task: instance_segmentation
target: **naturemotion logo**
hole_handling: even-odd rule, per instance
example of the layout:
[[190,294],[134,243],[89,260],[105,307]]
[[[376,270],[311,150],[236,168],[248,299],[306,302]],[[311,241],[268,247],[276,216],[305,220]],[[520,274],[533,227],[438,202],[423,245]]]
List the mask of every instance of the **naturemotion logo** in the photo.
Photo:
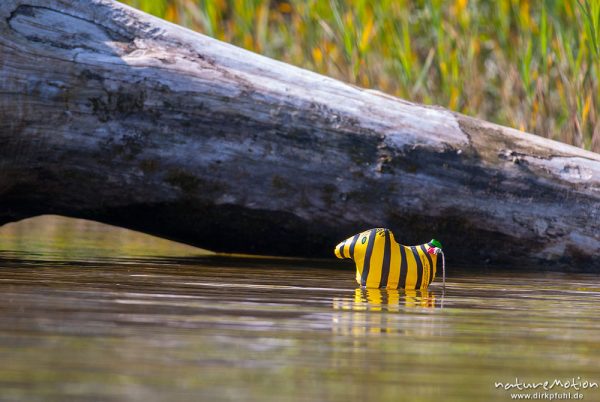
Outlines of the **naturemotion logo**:
[[[513,382],[507,382],[495,381],[494,385],[496,389],[502,389],[510,392],[510,399],[557,400],[580,400],[585,397],[581,391],[599,388],[597,381],[590,381],[581,377],[566,379],[557,379],[537,381],[525,381],[521,380],[517,377]],[[516,391],[525,391],[523,392],[514,392]]]
[[598,388],[598,382],[585,380],[580,377],[565,380],[557,379],[534,382],[521,381],[517,376],[514,382],[494,382],[495,388],[501,388],[505,390],[521,390],[536,389],[551,390],[556,387],[565,389],[566,390],[571,389],[576,391],[595,388]]

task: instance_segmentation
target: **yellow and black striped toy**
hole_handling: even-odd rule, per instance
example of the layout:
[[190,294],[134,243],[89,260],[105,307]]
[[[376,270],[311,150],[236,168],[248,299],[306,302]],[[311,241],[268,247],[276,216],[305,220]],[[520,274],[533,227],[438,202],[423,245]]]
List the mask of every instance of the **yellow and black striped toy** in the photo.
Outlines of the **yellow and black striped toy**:
[[426,289],[436,276],[438,254],[443,254],[441,250],[442,246],[437,240],[433,239],[428,243],[415,246],[405,246],[397,243],[392,232],[388,229],[380,228],[374,228],[355,235],[338,244],[334,251],[338,258],[350,258],[356,263],[356,279],[358,284],[367,288],[408,289]]

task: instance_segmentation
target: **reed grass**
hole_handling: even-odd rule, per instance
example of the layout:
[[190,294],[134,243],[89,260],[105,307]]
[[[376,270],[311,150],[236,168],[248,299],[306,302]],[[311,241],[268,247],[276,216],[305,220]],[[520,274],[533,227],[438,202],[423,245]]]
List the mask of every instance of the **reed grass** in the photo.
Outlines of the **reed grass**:
[[235,45],[364,87],[374,88],[412,101],[440,105],[456,111],[600,152],[600,0],[453,0],[379,0],[374,2],[363,0],[123,0],[132,6]]

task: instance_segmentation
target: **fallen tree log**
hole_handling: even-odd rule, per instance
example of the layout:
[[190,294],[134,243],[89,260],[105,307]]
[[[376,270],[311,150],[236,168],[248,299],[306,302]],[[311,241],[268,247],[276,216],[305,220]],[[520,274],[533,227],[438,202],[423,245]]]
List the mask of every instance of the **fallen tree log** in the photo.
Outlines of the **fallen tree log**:
[[414,104],[373,91],[365,90],[236,48],[108,0],[3,0],[0,4],[0,224],[47,213],[86,218],[130,228],[218,251],[303,256],[332,256],[332,246],[349,235],[372,226],[391,227],[401,242],[415,244],[437,237],[442,241],[450,261],[463,264],[500,263],[516,267],[537,266],[600,270],[600,155],[451,112],[445,109]]

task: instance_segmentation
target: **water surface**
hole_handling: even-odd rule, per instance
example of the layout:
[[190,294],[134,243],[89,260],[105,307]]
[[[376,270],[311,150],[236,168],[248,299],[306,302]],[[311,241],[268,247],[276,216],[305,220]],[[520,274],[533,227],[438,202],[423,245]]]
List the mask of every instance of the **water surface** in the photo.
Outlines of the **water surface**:
[[[121,401],[225,400],[256,401],[508,401],[511,391],[495,388],[494,382],[515,382],[515,377],[528,382],[577,378],[600,383],[600,279],[594,274],[526,273],[517,270],[456,269],[449,260],[446,291],[436,282],[425,292],[357,289],[352,264],[326,260],[292,260],[217,256],[205,251],[98,224],[46,216],[0,228],[0,401],[116,400]],[[579,390],[587,401],[600,400],[599,389]]]

